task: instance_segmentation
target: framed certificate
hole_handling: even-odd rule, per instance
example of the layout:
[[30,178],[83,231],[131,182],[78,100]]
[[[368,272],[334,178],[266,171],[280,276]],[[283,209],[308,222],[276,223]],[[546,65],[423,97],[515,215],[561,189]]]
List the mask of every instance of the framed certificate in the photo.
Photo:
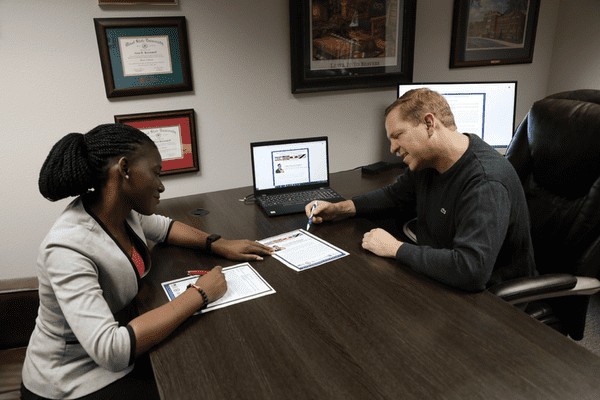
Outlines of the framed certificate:
[[115,122],[132,126],[139,129],[148,135],[156,144],[161,156],[163,164],[161,175],[167,175],[195,171],[199,170],[196,140],[194,109],[160,112],[132,114],[114,116]]
[[187,33],[185,17],[158,17],[154,18],[98,18],[94,20],[107,98],[115,97],[186,91],[193,90],[189,58]]
[[359,2],[318,0],[290,0],[291,89],[293,94],[299,93],[375,87],[395,86],[401,82],[412,82],[415,32],[416,0],[375,0]]

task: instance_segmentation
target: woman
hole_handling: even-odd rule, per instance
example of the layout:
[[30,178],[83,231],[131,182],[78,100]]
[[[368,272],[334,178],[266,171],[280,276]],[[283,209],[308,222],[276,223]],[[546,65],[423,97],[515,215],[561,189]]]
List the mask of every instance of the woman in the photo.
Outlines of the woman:
[[153,141],[137,129],[126,125],[109,124],[96,127],[85,135],[71,133],[54,145],[42,168],[39,180],[40,193],[53,202],[71,196],[78,196],[62,213],[41,245],[38,260],[40,307],[35,329],[31,337],[23,370],[22,398],[157,398],[156,385],[140,379],[133,366],[135,358],[163,340],[178,326],[196,311],[225,294],[227,285],[220,267],[215,267],[176,299],[156,309],[132,319],[126,316],[131,302],[137,294],[140,278],[150,270],[150,256],[145,239],[208,250],[233,260],[262,260],[261,256],[273,254],[271,249],[253,241],[217,238],[192,227],[154,214],[160,195],[165,189],[159,177],[162,166],[161,157]]

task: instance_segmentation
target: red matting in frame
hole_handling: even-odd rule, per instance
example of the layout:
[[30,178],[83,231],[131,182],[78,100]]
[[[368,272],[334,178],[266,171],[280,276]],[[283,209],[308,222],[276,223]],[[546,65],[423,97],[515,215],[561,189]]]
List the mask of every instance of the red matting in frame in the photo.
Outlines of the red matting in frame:
[[[139,129],[147,131],[151,129],[166,128],[178,125],[179,129],[183,158],[163,159],[163,166],[161,175],[166,175],[199,170],[196,144],[195,123],[193,110],[182,110],[163,113],[124,115],[115,116],[115,122],[129,125]],[[160,150],[160,143],[157,144]]]

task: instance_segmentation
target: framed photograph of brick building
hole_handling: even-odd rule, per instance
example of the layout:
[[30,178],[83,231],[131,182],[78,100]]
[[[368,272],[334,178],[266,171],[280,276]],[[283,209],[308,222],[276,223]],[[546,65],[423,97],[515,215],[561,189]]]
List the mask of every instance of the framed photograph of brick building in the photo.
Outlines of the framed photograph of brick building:
[[454,5],[450,63],[450,68],[526,63],[532,63],[540,0],[455,0]]
[[416,0],[289,0],[290,8],[291,83],[293,94],[312,92],[391,86],[395,86],[400,82],[412,82],[414,51]]

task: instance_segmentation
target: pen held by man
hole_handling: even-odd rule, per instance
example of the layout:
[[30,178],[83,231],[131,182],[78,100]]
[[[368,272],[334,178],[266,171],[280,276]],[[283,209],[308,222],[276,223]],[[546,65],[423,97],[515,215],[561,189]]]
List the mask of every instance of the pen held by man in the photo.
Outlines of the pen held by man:
[[312,225],[313,219],[314,211],[318,204],[318,203],[316,200],[313,204],[312,209],[311,207],[311,212],[309,216],[306,230],[308,231],[309,230],[311,225]]
[[348,200],[336,203],[332,203],[320,200],[318,201],[308,203],[305,208],[306,216],[310,217],[312,213],[312,223],[319,224],[325,221],[333,220],[333,219],[353,216],[356,214],[356,210],[352,201],[353,200]]

